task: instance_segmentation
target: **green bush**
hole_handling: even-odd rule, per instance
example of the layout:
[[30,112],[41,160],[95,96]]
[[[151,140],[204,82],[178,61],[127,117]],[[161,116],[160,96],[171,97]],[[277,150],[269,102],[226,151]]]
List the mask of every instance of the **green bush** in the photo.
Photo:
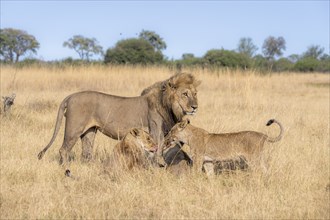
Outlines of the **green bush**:
[[274,65],[273,70],[278,72],[289,71],[293,69],[294,65],[294,63],[293,63],[287,58],[280,58],[279,60],[275,61]]
[[217,50],[213,49],[215,50],[210,50],[205,54],[203,58],[205,63],[206,63],[213,66],[224,67],[246,68],[250,67],[251,65],[250,60],[246,55],[234,52],[234,51],[225,50],[221,49],[222,50]]
[[39,67],[47,65],[47,62],[34,58],[26,58],[21,61],[19,61],[13,64],[17,67],[27,67],[34,66]]
[[163,56],[160,51],[156,51],[150,43],[143,39],[139,39],[131,38],[133,39],[128,39],[117,42],[116,46],[107,50],[104,61],[105,63],[122,64],[152,64],[161,63],[163,60]]
[[322,58],[321,58],[319,66],[318,71],[325,72],[326,72],[330,73],[330,56],[328,55],[326,55]]
[[317,70],[320,66],[320,61],[314,58],[310,57],[307,57],[297,61],[294,66],[294,70],[304,72],[313,72]]
[[268,70],[269,68],[270,63],[269,62],[266,58],[259,54],[260,55],[256,55],[253,59],[253,63],[252,67],[256,69],[264,70]]
[[182,55],[182,59],[181,60],[177,60],[176,63],[183,66],[202,66],[203,64],[203,59],[201,58],[196,57],[192,54],[190,53],[186,53]]

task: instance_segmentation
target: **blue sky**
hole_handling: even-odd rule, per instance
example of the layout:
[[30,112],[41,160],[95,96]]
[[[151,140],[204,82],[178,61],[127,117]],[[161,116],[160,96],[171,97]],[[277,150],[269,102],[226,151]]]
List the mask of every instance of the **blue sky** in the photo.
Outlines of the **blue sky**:
[[121,39],[136,37],[142,29],[155,31],[167,42],[167,48],[163,53],[170,59],[180,59],[183,53],[192,53],[196,56],[203,56],[209,49],[236,49],[239,39],[243,37],[250,37],[259,49],[256,53],[261,53],[261,48],[264,40],[269,36],[281,36],[285,38],[287,48],[283,56],[302,53],[311,45],[319,45],[325,48],[325,52],[329,54],[329,1],[17,1],[1,0],[1,28],[14,28],[24,30],[36,37],[40,44],[40,48],[34,57],[46,60],[59,60],[70,56],[78,59],[77,54],[72,50],[63,47],[63,42],[78,34],[87,37],[93,37],[97,39],[104,50],[114,46]]

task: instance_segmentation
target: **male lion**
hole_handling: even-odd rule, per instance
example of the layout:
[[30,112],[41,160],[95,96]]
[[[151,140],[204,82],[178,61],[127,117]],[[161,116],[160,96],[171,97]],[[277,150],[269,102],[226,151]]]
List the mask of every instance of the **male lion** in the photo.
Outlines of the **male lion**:
[[80,136],[83,148],[82,153],[83,158],[90,160],[92,153],[92,149],[95,135],[98,130],[110,137],[116,139],[121,139],[134,127],[143,128],[147,128],[152,137],[159,146],[158,153],[162,152],[162,145],[164,137],[175,124],[180,121],[184,115],[196,113],[198,107],[196,87],[200,84],[200,81],[196,81],[194,76],[190,74],[182,73],[174,76],[149,88],[147,93],[141,96],[135,97],[120,97],[93,91],[85,91],[72,94],[65,98],[60,105],[53,135],[48,145],[37,155],[40,160],[51,145],[52,145],[59,130],[63,116],[66,116],[64,139],[60,152],[60,163],[67,162],[69,153]]
[[164,150],[169,146],[176,144],[186,144],[190,146],[193,152],[193,160],[198,170],[202,168],[205,155],[210,160],[218,161],[231,159],[238,156],[243,156],[249,165],[259,161],[262,168],[266,169],[264,162],[265,162],[262,153],[264,144],[266,141],[271,143],[279,141],[283,135],[283,128],[281,124],[274,119],[270,119],[266,125],[268,126],[274,123],[278,124],[280,128],[280,133],[278,137],[272,138],[262,133],[253,131],[243,131],[235,133],[228,133],[212,134],[200,128],[195,127],[190,124],[189,120],[184,120],[176,124],[171,130],[166,138]]

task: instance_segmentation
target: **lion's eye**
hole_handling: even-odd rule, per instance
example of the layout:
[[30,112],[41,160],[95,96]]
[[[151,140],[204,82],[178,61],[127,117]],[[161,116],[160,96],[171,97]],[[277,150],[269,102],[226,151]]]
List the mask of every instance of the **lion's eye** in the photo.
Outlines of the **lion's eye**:
[[188,97],[188,93],[186,92],[184,92],[183,95],[187,97]]

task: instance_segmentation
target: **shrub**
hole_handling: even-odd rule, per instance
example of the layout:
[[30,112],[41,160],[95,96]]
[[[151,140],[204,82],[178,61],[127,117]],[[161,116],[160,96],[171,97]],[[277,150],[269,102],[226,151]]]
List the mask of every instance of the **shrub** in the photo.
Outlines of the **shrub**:
[[265,70],[269,69],[269,65],[270,65],[268,60],[266,58],[259,54],[260,55],[256,55],[253,59],[253,63],[252,67],[257,69],[264,70]]
[[220,49],[222,50],[217,50],[213,49],[215,50],[210,50],[205,54],[203,58],[205,62],[206,63],[210,65],[222,67],[233,67],[246,68],[250,67],[250,61],[248,57],[246,55],[237,53],[233,51],[226,50]]
[[298,71],[307,72],[312,72],[317,70],[320,64],[320,61],[314,58],[310,57],[306,57],[296,62],[295,66],[294,64],[294,69]]
[[139,39],[131,38],[133,39],[128,39],[117,42],[116,46],[107,50],[104,61],[105,63],[124,64],[152,64],[159,63],[163,61],[163,56],[160,51],[156,51],[150,43],[143,39]]
[[293,63],[287,58],[280,58],[279,60],[275,61],[273,69],[275,71],[281,72],[284,71],[289,71],[293,69],[294,65],[294,63]]

